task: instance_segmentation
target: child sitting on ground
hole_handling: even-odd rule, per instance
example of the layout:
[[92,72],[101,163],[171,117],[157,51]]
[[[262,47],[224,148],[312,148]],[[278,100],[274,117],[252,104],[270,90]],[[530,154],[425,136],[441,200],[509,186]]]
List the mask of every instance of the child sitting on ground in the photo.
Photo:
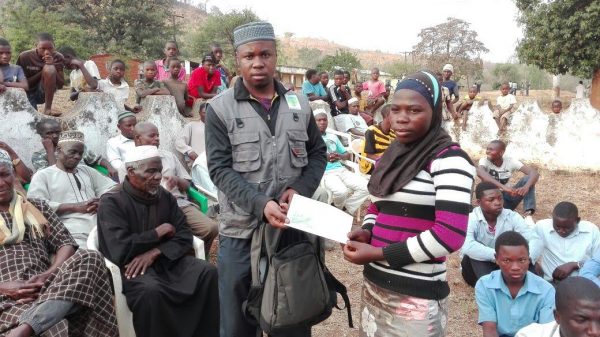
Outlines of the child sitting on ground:
[[119,108],[124,107],[125,110],[137,113],[141,111],[141,106],[137,105],[132,107],[126,104],[129,96],[129,84],[124,80],[125,68],[125,64],[122,60],[116,59],[111,62],[109,76],[105,79],[99,80],[97,90],[101,92],[105,92],[113,95]]
[[[174,96],[179,113],[185,117],[192,117],[192,114],[187,110],[186,103],[189,99],[187,88],[187,83],[179,79],[179,75],[182,68],[181,61],[177,58],[171,58],[168,65],[170,73],[170,78],[163,81],[164,85],[169,91],[172,96]],[[190,100],[190,106],[193,104]]]
[[488,337],[507,336],[514,336],[520,329],[533,323],[546,323],[554,321],[553,315],[555,291],[552,285],[528,270],[530,263],[528,241],[520,234],[513,231],[507,231],[497,237],[495,244],[495,259],[500,269],[480,278],[475,287],[475,295],[479,313],[478,323],[482,326],[484,336]]
[[510,115],[511,115],[516,104],[517,103],[515,95],[508,93],[511,89],[508,82],[504,82],[501,86],[501,95],[497,99],[497,103],[493,110],[493,116],[499,128],[499,132],[504,132],[506,129]]
[[142,99],[150,95],[170,95],[169,91],[161,81],[155,79],[157,71],[157,67],[154,61],[146,61],[143,66],[144,74],[144,79],[137,79],[134,84],[135,85],[136,99],[136,104],[140,104]]
[[[469,221],[465,241],[461,250],[461,270],[463,278],[472,288],[480,278],[498,269],[495,259],[494,245],[497,237],[507,231],[515,231],[521,234],[528,240],[531,253],[530,257],[534,262],[540,255],[539,239],[536,234],[519,214],[503,207],[504,203],[502,193],[497,186],[489,182],[482,182],[476,186],[475,195],[477,207],[469,214]],[[535,271],[533,264],[530,264],[530,271]]]
[[477,86],[473,85],[469,90],[468,94],[464,97],[462,101],[457,104],[456,110],[457,116],[462,116],[462,131],[466,130],[469,111],[475,102],[481,102],[481,97],[477,95]]
[[28,83],[23,70],[19,65],[13,65],[9,64],[12,54],[11,46],[7,40],[0,38],[0,94],[6,91],[7,87],[22,88],[20,89],[28,90]]

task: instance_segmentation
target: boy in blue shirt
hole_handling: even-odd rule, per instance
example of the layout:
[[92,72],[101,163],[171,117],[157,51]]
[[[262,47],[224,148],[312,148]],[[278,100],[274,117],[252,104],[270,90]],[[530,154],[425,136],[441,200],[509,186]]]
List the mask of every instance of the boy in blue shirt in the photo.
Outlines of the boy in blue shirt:
[[321,100],[325,101],[329,100],[328,99],[327,93],[323,87],[320,81],[320,77],[315,69],[308,69],[305,75],[306,79],[302,85],[302,93],[308,97],[309,101]]
[[514,336],[518,330],[532,323],[547,323],[555,320],[553,315],[555,291],[553,286],[538,276],[528,271],[529,263],[529,249],[527,241],[521,234],[513,231],[507,231],[500,235],[495,241],[496,262],[500,269],[480,278],[475,287],[475,294],[479,312],[478,322],[482,327],[484,337],[493,337]]
[[23,70],[19,65],[13,65],[9,64],[12,54],[11,46],[7,40],[0,38],[0,94],[6,91],[7,87],[13,87],[28,90],[28,83]]

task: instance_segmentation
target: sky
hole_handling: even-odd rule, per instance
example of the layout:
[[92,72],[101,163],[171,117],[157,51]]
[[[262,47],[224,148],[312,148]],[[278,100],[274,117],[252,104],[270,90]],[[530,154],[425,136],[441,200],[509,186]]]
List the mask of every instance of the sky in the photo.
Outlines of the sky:
[[[207,5],[208,10],[217,5],[222,12],[227,12],[233,9],[251,8],[261,19],[272,22],[277,36],[283,36],[285,32],[292,32],[298,37],[322,38],[352,48],[397,53],[411,50],[419,41],[418,34],[421,29],[429,27],[445,22],[448,17],[455,17],[466,21],[471,24],[471,29],[479,33],[479,38],[491,52],[482,56],[484,60],[494,62],[508,62],[513,56],[518,39],[522,37],[522,29],[516,24],[517,10],[513,0],[415,0],[411,1],[401,0],[309,0],[293,1],[271,0],[208,0]],[[195,3],[205,3],[207,0],[195,0]]]

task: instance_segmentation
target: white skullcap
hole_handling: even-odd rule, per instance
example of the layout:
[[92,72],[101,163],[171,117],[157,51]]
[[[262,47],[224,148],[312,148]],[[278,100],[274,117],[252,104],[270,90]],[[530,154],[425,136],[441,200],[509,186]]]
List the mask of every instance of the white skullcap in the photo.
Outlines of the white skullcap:
[[148,159],[151,158],[160,157],[160,154],[156,146],[148,145],[144,145],[138,146],[127,151],[125,157],[125,163],[130,163]]
[[320,114],[324,114],[327,115],[326,109],[325,111],[323,108],[318,108],[313,111],[313,114],[315,117]]
[[354,103],[357,103],[358,101],[358,100],[356,97],[352,97],[352,98],[348,100],[348,105],[350,105]]
[[444,64],[443,71],[444,71],[448,70],[453,73],[453,66],[450,64],[446,64],[445,66]]

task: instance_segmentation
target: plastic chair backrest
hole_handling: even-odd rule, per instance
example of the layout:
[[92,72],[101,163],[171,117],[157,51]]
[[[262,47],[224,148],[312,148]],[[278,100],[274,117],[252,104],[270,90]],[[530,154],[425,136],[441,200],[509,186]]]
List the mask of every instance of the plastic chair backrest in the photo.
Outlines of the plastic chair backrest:
[[96,165],[92,166],[92,167],[101,173],[106,176],[110,175],[109,174],[108,170],[104,167],[99,165]]

